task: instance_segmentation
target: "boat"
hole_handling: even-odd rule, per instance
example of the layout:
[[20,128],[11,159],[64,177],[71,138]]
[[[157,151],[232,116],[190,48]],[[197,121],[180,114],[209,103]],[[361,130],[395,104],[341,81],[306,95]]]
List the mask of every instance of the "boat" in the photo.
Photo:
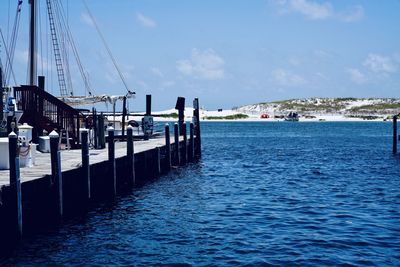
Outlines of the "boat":
[[[123,101],[123,106],[125,117],[129,112],[126,107],[126,99],[135,98],[135,93],[128,86],[119,67],[98,27],[94,18],[85,2],[86,11],[90,16],[92,21],[96,26],[96,30],[100,36],[112,62],[126,90],[124,94],[119,95],[95,94],[79,56],[77,48],[66,19],[66,13],[60,0],[47,0],[46,4],[49,21],[50,32],[48,38],[51,39],[60,92],[59,96],[50,94],[45,87],[44,76],[37,76],[37,54],[38,46],[37,34],[38,0],[29,1],[31,18],[30,23],[28,85],[18,86],[14,76],[15,87],[9,86],[10,80],[14,75],[12,67],[15,46],[14,39],[7,46],[5,42],[3,51],[5,60],[3,65],[0,57],[0,92],[2,97],[1,106],[2,135],[6,136],[10,131],[11,120],[16,125],[20,123],[27,123],[33,127],[33,142],[38,142],[39,136],[46,132],[65,130],[72,141],[73,147],[79,147],[80,128],[88,125],[87,120],[93,120],[93,114],[81,112],[78,107],[82,106],[93,105],[100,102],[112,104],[114,118],[117,101]],[[85,90],[84,94],[77,95],[73,92],[67,54],[66,50],[70,51],[71,57],[75,59],[84,84]],[[152,117],[148,116],[138,129],[139,135],[152,133],[152,122]],[[18,1],[15,21],[19,21],[23,1]],[[114,119],[111,123],[114,128],[118,128]],[[104,121],[102,125],[107,126],[110,121]]]
[[284,120],[287,121],[299,121],[299,116],[297,112],[291,112],[286,116],[285,116]]

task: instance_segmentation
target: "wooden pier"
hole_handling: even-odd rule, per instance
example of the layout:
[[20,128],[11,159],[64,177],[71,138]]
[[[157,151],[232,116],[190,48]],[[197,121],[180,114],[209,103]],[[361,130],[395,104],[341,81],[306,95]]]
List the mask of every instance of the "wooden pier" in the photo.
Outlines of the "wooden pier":
[[[197,161],[201,154],[200,131],[199,119],[194,117],[195,123],[183,123],[184,132],[180,131],[177,123],[165,126],[165,135],[146,140],[133,141],[133,132],[130,126],[127,130],[126,141],[120,141],[115,138],[113,128],[108,128],[108,141],[105,149],[89,149],[88,140],[88,131],[84,130],[80,132],[81,149],[69,150],[59,150],[59,136],[55,131],[50,134],[50,153],[36,153],[36,162],[34,167],[19,168],[19,153],[15,153],[17,149],[17,139],[15,134],[11,133],[9,139],[10,170],[0,170],[0,258],[10,252],[21,238],[57,227],[65,220],[85,214],[93,203],[97,203],[106,200],[114,200],[117,195],[131,190],[169,172],[172,167],[178,168],[188,163]],[[171,138],[170,128],[175,130]]]

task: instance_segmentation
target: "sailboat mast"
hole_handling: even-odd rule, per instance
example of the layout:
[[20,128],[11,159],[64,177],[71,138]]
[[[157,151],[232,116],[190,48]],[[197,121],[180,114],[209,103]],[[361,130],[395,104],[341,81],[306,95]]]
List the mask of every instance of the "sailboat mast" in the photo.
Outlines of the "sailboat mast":
[[29,0],[30,6],[30,33],[29,62],[29,85],[36,85],[37,67],[37,55],[36,50],[37,50],[36,29],[36,22],[37,6],[36,1],[38,0]]

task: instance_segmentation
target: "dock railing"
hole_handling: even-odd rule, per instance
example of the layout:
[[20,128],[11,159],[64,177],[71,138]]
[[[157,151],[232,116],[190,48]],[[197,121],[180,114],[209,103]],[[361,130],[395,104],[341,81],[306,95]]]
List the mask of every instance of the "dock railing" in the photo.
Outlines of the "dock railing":
[[51,94],[35,86],[22,86],[14,88],[14,93],[19,109],[25,111],[21,119],[21,123],[25,122],[34,127],[33,138],[38,138],[38,131],[45,130],[49,133],[56,128],[59,132],[62,128],[68,131],[69,136],[72,140],[71,144],[74,148],[79,145],[79,133],[80,123],[79,121],[82,116],[82,114],[74,108],[70,106]]

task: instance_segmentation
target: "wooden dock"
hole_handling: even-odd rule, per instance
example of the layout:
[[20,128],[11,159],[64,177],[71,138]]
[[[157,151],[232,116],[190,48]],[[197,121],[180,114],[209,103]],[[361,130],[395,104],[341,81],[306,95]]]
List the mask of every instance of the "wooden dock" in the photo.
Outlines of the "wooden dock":
[[[25,167],[20,169],[21,184],[22,183],[45,177],[47,175],[51,175],[51,164],[50,153],[43,153],[36,151],[36,164],[32,167]],[[81,150],[76,149],[74,150],[61,150],[61,168],[62,172],[77,169],[82,166]],[[163,148],[166,144],[164,136],[160,136],[153,139],[137,141],[134,142],[134,149],[135,155],[145,151],[150,151],[157,148]],[[107,146],[106,149],[89,149],[90,164],[94,164],[104,162],[108,160]],[[126,156],[126,142],[115,141],[115,158],[117,160]],[[9,178],[10,174],[9,170],[0,170],[0,186],[9,185]],[[175,143],[174,139],[171,139],[171,144]],[[180,137],[180,141],[183,141],[183,137]]]

